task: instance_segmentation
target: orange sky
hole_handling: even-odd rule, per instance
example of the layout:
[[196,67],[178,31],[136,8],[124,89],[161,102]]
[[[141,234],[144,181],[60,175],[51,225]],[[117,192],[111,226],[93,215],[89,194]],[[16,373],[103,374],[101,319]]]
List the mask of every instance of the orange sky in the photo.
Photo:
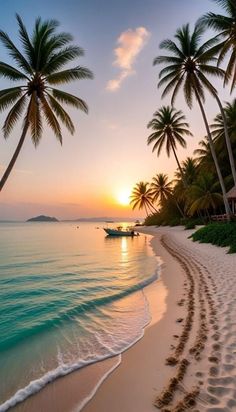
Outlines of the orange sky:
[[[56,17],[61,23],[61,29],[73,33],[75,43],[85,48],[86,54],[78,63],[88,67],[95,73],[95,79],[67,85],[64,89],[85,99],[89,107],[89,116],[74,110],[69,111],[76,127],[76,134],[70,137],[64,129],[63,134],[64,139],[62,148],[49,129],[45,126],[42,140],[36,150],[28,136],[18,159],[14,170],[1,194],[0,211],[0,219],[24,219],[39,214],[50,214],[62,219],[92,216],[102,216],[139,217],[145,215],[120,204],[119,197],[123,191],[130,191],[139,180],[149,181],[157,173],[164,172],[173,177],[176,166],[173,158],[168,159],[164,152],[158,159],[146,145],[148,133],[146,126],[152,115],[162,104],[169,104],[169,97],[161,102],[160,93],[156,87],[158,76],[158,68],[152,66],[153,58],[159,53],[158,46],[161,40],[172,36],[178,26],[189,21],[193,23],[205,12],[213,9],[216,6],[207,0],[192,2],[188,0],[149,0],[145,1],[135,0],[127,4],[124,0],[117,2],[90,0],[86,2],[70,0],[58,0],[56,9],[54,0],[42,0],[34,4],[34,12],[29,13],[28,0],[14,0],[4,4],[0,18],[0,28],[8,32],[15,41],[16,35],[15,11],[21,15],[30,32],[35,18],[40,14],[43,18]],[[176,108],[183,109],[195,138],[189,138],[187,150],[177,149],[180,160],[191,154],[205,134],[204,126],[197,105],[190,112],[181,96],[176,100]],[[1,136],[0,172],[3,172],[13,153],[21,132],[20,122],[6,142]],[[209,95],[206,104],[208,119],[212,120],[217,111],[216,105]],[[222,100],[231,100],[228,90],[219,89]],[[8,81],[0,79],[0,88],[10,87]],[[1,60],[12,63],[4,53]],[[1,125],[6,114],[0,116]]]

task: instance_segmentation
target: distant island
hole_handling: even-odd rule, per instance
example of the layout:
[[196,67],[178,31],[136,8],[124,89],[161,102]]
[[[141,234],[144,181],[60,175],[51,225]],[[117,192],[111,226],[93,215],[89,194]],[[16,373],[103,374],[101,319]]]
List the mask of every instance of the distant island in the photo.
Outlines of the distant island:
[[43,215],[39,215],[41,216],[38,216],[28,219],[27,222],[59,222],[57,221],[59,220],[54,217],[47,216]]
[[103,216],[105,217],[91,217],[72,219],[66,219],[62,221],[67,222],[101,222],[105,223],[124,222],[134,222],[135,219],[134,218],[126,217],[109,217]]

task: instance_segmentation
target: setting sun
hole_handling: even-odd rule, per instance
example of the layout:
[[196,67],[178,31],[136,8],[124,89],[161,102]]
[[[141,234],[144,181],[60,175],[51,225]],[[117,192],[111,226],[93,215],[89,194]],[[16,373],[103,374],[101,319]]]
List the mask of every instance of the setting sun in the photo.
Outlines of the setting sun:
[[117,199],[119,203],[120,204],[124,206],[125,206],[129,205],[130,201],[130,197],[131,193],[129,189],[124,189],[120,191],[117,196]]

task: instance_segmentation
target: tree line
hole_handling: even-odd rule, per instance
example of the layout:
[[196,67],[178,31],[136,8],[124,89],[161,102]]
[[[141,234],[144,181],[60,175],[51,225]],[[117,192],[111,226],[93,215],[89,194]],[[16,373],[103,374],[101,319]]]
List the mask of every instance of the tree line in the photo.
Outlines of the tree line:
[[[155,112],[147,127],[153,130],[146,141],[159,156],[165,147],[168,156],[174,155],[177,165],[176,179],[170,183],[166,175],[159,173],[154,177],[151,183],[143,182],[137,183],[132,193],[130,202],[133,208],[145,209],[147,214],[156,214],[159,220],[161,215],[173,216],[206,216],[223,210],[230,221],[232,214],[227,196],[227,190],[236,184],[235,154],[236,148],[236,100],[223,105],[220,99],[219,94],[212,80],[216,78],[221,79],[224,86],[230,85],[231,94],[236,86],[236,4],[235,0],[214,0],[222,9],[223,14],[207,13],[197,21],[192,31],[188,23],[175,31],[174,39],[166,39],[160,43],[160,50],[165,52],[156,57],[153,62],[154,66],[162,65],[159,75],[158,88],[163,88],[162,98],[170,94],[170,105],[162,107]],[[199,147],[195,152],[195,157],[190,157],[180,164],[177,154],[177,144],[186,147],[186,138],[191,135],[188,124],[182,111],[174,107],[176,96],[182,92],[188,108],[192,109],[194,103],[198,104],[206,130],[206,137],[199,143]],[[205,105],[205,98],[206,92],[217,102],[219,109],[213,123],[209,125]],[[215,36],[204,42],[203,36],[209,27],[216,32]],[[225,62],[225,69],[221,66]]]

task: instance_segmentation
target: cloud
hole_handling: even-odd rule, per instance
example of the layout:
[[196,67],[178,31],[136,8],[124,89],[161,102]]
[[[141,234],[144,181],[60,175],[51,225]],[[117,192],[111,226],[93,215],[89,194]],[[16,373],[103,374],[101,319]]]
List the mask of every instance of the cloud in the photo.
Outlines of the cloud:
[[115,79],[109,80],[107,84],[106,89],[110,91],[115,91],[119,89],[124,79],[131,75],[135,73],[133,65],[137,56],[140,52],[146,43],[150,35],[149,31],[144,27],[139,27],[134,30],[130,29],[124,32],[122,32],[117,41],[118,47],[114,51],[116,57],[113,64],[121,69],[121,71]]

